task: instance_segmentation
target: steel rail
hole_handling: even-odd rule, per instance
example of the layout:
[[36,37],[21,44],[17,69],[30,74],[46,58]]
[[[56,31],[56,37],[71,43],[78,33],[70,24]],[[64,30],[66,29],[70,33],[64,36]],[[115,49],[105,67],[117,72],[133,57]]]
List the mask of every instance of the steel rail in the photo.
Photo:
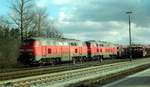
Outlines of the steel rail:
[[[89,78],[93,78],[98,76],[102,76],[117,72],[121,71],[122,70],[127,70],[127,69],[136,67],[141,65],[148,64],[149,64],[150,57],[146,59],[135,60],[131,62],[126,62],[110,64],[106,65],[98,66],[94,66],[87,68],[80,69],[68,71],[66,71],[55,73],[48,74],[36,76],[34,76],[18,79],[3,81],[0,82],[0,87],[10,86],[11,87],[16,87],[31,86],[46,85],[46,84],[51,85],[53,85],[59,83],[65,84],[65,82],[73,80],[78,79],[78,81],[87,79]],[[82,79],[82,77],[87,77],[84,79]],[[91,76],[94,75],[96,76]],[[76,82],[77,82],[77,81],[73,81]]]
[[27,70],[23,70],[11,72],[8,72],[0,73],[0,80],[6,80],[20,78],[31,76],[40,75],[48,73],[51,73],[64,71],[77,69],[84,68],[91,66],[95,66],[107,64],[118,62],[123,62],[128,60],[113,60],[107,61],[107,60],[101,63],[99,62],[92,62],[80,64],[81,63],[77,64],[73,65],[74,64],[69,65],[71,64],[57,66],[45,67],[37,67],[37,69],[35,69],[31,67],[32,68],[27,68]]

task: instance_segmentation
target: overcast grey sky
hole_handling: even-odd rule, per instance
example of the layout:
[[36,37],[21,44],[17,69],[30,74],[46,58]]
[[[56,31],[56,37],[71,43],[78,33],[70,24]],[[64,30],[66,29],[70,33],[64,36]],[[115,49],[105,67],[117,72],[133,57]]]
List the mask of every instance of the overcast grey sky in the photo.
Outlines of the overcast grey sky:
[[[53,20],[55,20],[55,24],[60,31],[64,33],[65,37],[73,38],[83,40],[101,40],[113,42],[118,43],[128,44],[128,16],[124,13],[127,11],[133,11],[132,18],[131,17],[132,23],[132,38],[134,43],[150,43],[150,15],[150,10],[149,12],[150,6],[150,0],[36,0],[36,5],[40,8],[46,8],[48,9],[49,17]],[[2,4],[3,3],[7,3],[6,0],[1,0],[1,6],[0,11],[6,13],[10,10],[8,10],[4,7],[8,5]],[[3,11],[4,9],[5,8],[5,11]]]

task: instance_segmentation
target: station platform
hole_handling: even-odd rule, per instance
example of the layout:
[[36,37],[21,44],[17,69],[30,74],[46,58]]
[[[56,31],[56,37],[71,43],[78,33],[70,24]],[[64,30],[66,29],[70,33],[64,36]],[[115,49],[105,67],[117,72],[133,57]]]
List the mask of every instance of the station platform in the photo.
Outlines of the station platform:
[[150,69],[148,69],[143,71],[142,71],[138,73],[128,76],[122,79],[116,81],[100,87],[150,87]]

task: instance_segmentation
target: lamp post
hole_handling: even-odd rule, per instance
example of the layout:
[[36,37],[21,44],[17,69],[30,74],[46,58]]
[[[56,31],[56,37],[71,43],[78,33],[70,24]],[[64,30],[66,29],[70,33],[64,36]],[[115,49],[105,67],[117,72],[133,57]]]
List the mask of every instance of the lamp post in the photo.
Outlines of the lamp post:
[[132,61],[132,47],[131,49],[132,44],[131,31],[131,14],[134,12],[130,11],[125,13],[128,15],[129,25],[129,51],[130,57],[130,61]]

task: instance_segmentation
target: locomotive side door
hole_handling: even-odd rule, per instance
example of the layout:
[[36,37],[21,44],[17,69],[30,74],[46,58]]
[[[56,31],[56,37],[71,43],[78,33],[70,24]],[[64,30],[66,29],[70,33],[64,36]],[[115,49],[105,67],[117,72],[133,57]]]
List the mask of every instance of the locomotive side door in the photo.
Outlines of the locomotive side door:
[[63,46],[61,48],[61,53],[62,61],[70,61],[70,47],[68,43],[67,42],[63,42]]
[[47,49],[46,45],[46,41],[43,41],[42,48],[42,57],[45,58],[47,54],[47,50],[46,47]]
[[42,46],[42,56],[45,57],[46,57],[46,46]]
[[91,56],[92,53],[90,52],[92,51],[91,47],[92,49],[91,44],[90,42],[86,42],[87,50],[87,57],[90,58],[91,58],[92,54]]

